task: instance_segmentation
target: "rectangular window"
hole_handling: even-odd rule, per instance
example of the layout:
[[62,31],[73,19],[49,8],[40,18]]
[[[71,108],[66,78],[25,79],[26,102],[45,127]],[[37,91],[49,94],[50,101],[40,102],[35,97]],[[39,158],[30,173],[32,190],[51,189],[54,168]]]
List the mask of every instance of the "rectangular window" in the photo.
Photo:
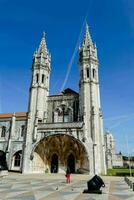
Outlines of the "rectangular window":
[[87,73],[87,78],[89,78],[89,68],[86,69]]

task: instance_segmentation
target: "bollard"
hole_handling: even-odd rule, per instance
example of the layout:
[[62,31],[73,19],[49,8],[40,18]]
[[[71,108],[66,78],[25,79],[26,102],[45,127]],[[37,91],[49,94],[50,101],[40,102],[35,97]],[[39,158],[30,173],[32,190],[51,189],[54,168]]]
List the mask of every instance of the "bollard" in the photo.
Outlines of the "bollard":
[[129,179],[128,185],[130,186],[131,185],[131,181]]
[[130,188],[134,187],[132,185],[132,181],[130,181],[130,186],[129,184]]
[[132,181],[130,180],[129,179],[129,185],[131,189],[131,187]]
[[134,183],[132,183],[133,187],[132,185],[133,192],[134,190]]

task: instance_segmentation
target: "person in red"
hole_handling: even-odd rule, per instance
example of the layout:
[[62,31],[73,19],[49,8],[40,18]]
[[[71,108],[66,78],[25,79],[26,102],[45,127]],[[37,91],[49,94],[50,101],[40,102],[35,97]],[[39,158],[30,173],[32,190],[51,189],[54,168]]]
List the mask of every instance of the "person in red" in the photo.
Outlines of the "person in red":
[[70,183],[70,172],[69,168],[67,168],[66,173],[65,177],[66,175],[66,183]]

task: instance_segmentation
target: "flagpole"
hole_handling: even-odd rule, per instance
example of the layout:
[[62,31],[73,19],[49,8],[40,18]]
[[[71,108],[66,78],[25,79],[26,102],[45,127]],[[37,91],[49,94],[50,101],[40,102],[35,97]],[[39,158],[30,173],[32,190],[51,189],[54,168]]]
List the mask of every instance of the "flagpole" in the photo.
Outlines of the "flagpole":
[[128,156],[129,166],[130,178],[132,175],[131,164],[130,159],[130,155],[128,145],[128,138],[126,134],[125,137],[126,135],[126,140],[127,150]]

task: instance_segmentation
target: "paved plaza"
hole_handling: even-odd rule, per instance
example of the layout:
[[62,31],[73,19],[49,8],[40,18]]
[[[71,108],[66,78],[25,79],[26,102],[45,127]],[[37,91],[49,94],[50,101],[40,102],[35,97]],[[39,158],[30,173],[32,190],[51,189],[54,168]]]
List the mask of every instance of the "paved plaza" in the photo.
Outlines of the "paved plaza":
[[29,175],[25,175],[14,173],[9,173],[9,175],[4,177],[0,177],[0,200],[134,200],[134,193],[127,185],[124,181],[123,178],[115,177],[102,177],[106,185],[106,187],[102,189],[102,194],[82,194],[83,190],[87,188],[87,180],[89,180],[89,176],[87,175],[72,175],[71,178],[71,184],[66,184],[65,180],[65,176],[62,174],[56,174],[48,175],[50,174],[43,175],[39,174]]

